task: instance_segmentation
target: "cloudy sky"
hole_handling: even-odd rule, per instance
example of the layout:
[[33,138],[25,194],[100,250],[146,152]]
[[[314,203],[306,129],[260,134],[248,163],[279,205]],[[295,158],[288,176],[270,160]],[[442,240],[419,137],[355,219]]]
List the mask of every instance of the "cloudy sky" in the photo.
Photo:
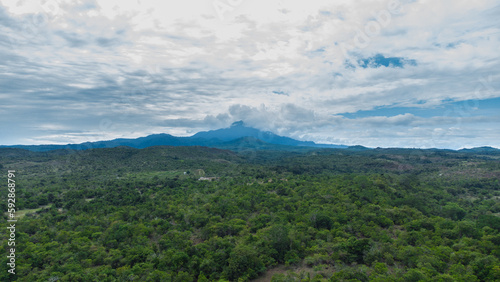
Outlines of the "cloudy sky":
[[335,0],[246,0],[122,1],[71,0],[24,1],[0,0],[0,144],[62,144],[164,133],[180,136],[189,136],[199,131],[228,127],[233,121],[243,120],[250,126],[298,139],[327,143],[379,147],[461,148],[487,145],[500,148],[500,3],[496,0],[461,1],[457,0],[367,0],[363,1]]

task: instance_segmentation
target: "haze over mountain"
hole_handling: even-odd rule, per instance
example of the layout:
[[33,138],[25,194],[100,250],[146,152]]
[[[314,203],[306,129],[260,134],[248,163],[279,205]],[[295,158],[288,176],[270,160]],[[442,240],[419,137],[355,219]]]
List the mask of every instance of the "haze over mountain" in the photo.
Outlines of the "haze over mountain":
[[45,151],[61,149],[65,149],[82,150],[96,148],[110,148],[122,146],[126,146],[139,149],[154,146],[203,146],[235,150],[255,149],[262,150],[294,150],[298,147],[337,148],[348,148],[344,145],[322,144],[317,144],[311,141],[301,141],[286,137],[280,136],[268,131],[265,132],[255,128],[247,127],[243,121],[239,121],[233,123],[229,128],[225,128],[209,131],[199,132],[190,137],[178,137],[167,134],[155,134],[134,139],[127,139],[123,138],[106,141],[88,142],[78,144],[56,145],[26,145],[0,146],[5,147],[21,148],[33,151]]

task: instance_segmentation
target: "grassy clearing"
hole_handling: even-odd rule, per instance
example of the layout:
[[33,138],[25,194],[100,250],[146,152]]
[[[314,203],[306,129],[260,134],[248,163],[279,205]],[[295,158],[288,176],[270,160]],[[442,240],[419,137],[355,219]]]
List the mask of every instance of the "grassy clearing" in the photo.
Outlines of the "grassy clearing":
[[182,179],[183,178],[187,178],[190,174],[184,175],[184,171],[157,171],[155,172],[149,172],[131,173],[127,174],[126,177],[127,179],[144,180],[151,180],[156,177],[156,178],[163,179],[167,178],[171,179],[177,176],[178,177]]
[[45,205],[35,209],[25,209],[16,211],[15,216],[15,217],[17,220],[21,219],[28,214],[35,213],[43,209],[44,208],[49,208],[53,205],[51,204],[47,205]]

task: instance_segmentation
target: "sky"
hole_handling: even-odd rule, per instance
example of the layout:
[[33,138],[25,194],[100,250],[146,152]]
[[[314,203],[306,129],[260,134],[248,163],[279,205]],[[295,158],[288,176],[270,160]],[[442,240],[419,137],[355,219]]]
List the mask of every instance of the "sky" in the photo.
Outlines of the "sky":
[[227,127],[235,121],[243,120],[247,125],[284,136],[321,143],[382,147],[443,148],[455,149],[485,146],[500,147],[500,3],[496,0],[463,1],[459,0],[307,0],[186,0],[182,1],[110,0],[66,0],[26,1],[0,0],[0,144],[64,144],[120,138],[134,138],[163,132],[177,136],[190,136],[197,132]]

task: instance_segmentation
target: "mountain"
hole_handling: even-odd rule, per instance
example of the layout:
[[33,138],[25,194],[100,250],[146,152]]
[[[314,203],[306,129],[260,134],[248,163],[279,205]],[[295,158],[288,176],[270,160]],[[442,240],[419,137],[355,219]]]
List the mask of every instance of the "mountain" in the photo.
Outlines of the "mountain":
[[[200,146],[231,150],[236,151],[261,150],[273,151],[300,152],[307,151],[313,148],[323,148],[346,149],[353,151],[371,151],[372,149],[361,146],[351,146],[324,144],[317,144],[311,141],[301,141],[278,135],[268,131],[262,131],[255,128],[249,127],[242,121],[238,121],[233,123],[230,127],[214,130],[199,132],[189,137],[178,137],[167,134],[155,134],[144,137],[129,139],[123,138],[105,141],[89,142],[78,144],[56,145],[24,145],[0,146],[0,148],[18,148],[41,152],[65,149],[68,150],[83,150],[97,148],[111,148],[125,146],[140,149],[155,146]],[[500,149],[489,147],[479,147],[475,148],[457,150],[458,152],[467,153],[475,153],[485,155],[500,155]]]
[[166,145],[171,146],[201,146],[214,147],[212,146],[221,142],[217,140],[209,140],[186,137],[177,137],[167,134],[156,134],[133,139],[125,139],[123,138],[106,141],[88,142],[78,144],[56,145],[26,145],[2,146],[3,147],[23,148],[32,151],[48,151],[62,149],[79,150],[83,150],[97,148],[112,148],[122,146],[126,146],[140,149],[149,147]]
[[251,137],[271,144],[293,146],[318,147],[323,148],[347,148],[347,146],[326,144],[317,144],[311,141],[301,141],[286,137],[280,136],[268,131],[262,131],[245,125],[243,121],[239,121],[233,123],[230,127],[221,129],[203,132],[199,132],[192,136],[194,138],[201,138],[209,140],[214,139],[218,139],[224,141],[229,141],[245,137]]
[[48,151],[61,149],[82,150],[97,148],[112,148],[122,146],[126,146],[140,149],[155,146],[201,146],[228,149],[239,151],[251,149],[258,150],[262,149],[267,150],[277,150],[292,151],[300,147],[333,148],[347,148],[347,146],[339,145],[319,144],[309,141],[301,141],[290,138],[277,135],[271,132],[265,132],[245,125],[243,121],[239,121],[234,123],[228,128],[202,132],[197,133],[190,137],[178,137],[167,134],[155,134],[134,139],[127,139],[123,138],[106,141],[88,142],[78,144],[56,145],[26,145],[0,146],[1,147],[20,148],[32,151]]
[[458,150],[460,152],[472,153],[481,154],[493,154],[495,155],[500,154],[500,150],[492,147],[486,146],[482,146],[484,147],[477,147],[468,149],[466,148]]

